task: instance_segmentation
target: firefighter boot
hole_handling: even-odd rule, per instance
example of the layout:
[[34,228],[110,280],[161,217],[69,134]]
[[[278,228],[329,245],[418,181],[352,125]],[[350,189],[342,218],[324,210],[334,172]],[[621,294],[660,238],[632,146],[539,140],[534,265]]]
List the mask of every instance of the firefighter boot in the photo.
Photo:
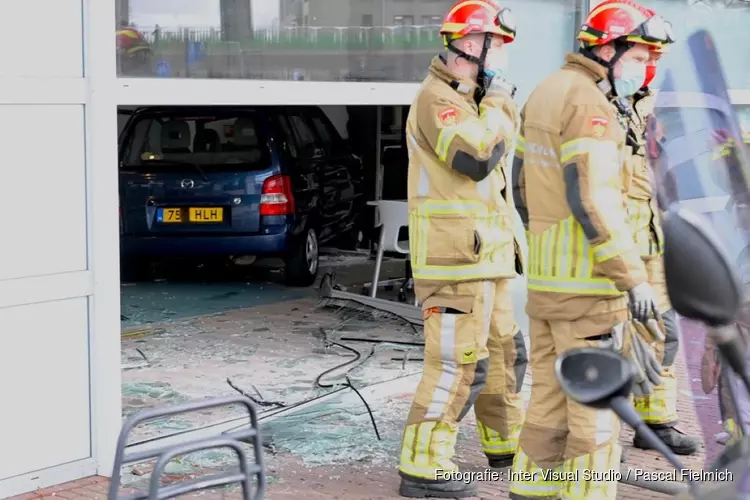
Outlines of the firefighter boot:
[[487,455],[489,467],[498,469],[502,468],[506,468],[512,466],[515,454],[507,454],[503,455]]
[[429,480],[411,477],[405,475],[401,472],[401,482],[399,493],[401,496],[411,498],[447,498],[454,499],[474,497],[478,495],[478,489],[477,484],[473,481],[465,481],[458,479],[436,480]]
[[[699,439],[685,434],[675,427],[651,427],[655,433],[675,454],[682,455],[692,455],[698,452],[701,448],[701,443]],[[640,449],[647,450],[652,449],[648,442],[641,435],[636,434],[633,442],[633,446]]]

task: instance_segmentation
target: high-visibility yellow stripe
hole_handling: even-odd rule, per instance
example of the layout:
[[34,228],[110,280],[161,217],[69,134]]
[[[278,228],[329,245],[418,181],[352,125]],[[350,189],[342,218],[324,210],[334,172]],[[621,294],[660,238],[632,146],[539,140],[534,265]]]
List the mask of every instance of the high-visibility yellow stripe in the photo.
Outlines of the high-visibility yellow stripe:
[[521,153],[525,153],[525,139],[522,135],[518,134],[515,150]]
[[618,252],[618,246],[616,241],[611,237],[610,240],[606,242],[596,246],[592,249],[597,262],[603,262],[617,256]]
[[676,379],[664,377],[661,384],[655,387],[653,393],[646,397],[642,398],[634,398],[634,405],[637,412],[647,424],[661,424],[673,422],[678,420],[676,401],[677,387]]
[[629,198],[626,200],[627,208],[627,218],[635,244],[639,251],[641,256],[653,256],[663,254],[663,249],[661,244],[663,237],[661,230],[658,224],[654,225],[657,241],[655,241],[652,232],[652,219],[656,219],[659,216],[654,214],[649,200]]
[[576,156],[587,154],[593,151],[596,145],[599,141],[597,139],[582,137],[584,138],[577,138],[562,144],[560,148],[560,160],[562,164],[567,162]]
[[429,421],[407,425],[402,443],[399,470],[413,477],[431,480],[436,480],[438,470],[447,472],[458,471],[458,467],[451,461],[454,454],[457,432],[450,429],[448,424],[434,421]]
[[[510,487],[510,492],[519,495],[530,497],[555,497],[562,490],[562,481],[556,480],[546,480],[541,468],[539,467],[519,448],[514,460],[512,468],[513,477],[520,479],[512,481]],[[562,465],[550,470],[559,473],[562,469]]]
[[[479,201],[447,200],[425,200],[409,213],[410,246],[412,273],[415,279],[421,279],[447,281],[458,281],[470,279],[489,279],[506,273],[501,268],[514,266],[512,255],[515,251],[513,243],[514,239],[508,213],[501,211],[491,211],[487,205]],[[458,219],[473,223],[477,231],[482,237],[482,243],[475,262],[458,265],[428,265],[429,245],[436,243],[429,241],[428,234],[433,217],[454,216]],[[500,228],[504,225],[508,226],[505,231]],[[502,257],[507,252],[507,258]],[[498,256],[499,251],[504,253]]]
[[602,278],[579,279],[567,278],[557,278],[533,276],[529,275],[528,280],[528,289],[541,292],[560,293],[609,296],[622,294],[610,280]]
[[621,295],[612,280],[602,277],[593,277],[594,264],[616,257],[620,245],[620,238],[614,237],[600,245],[592,247],[588,241],[581,226],[571,216],[552,226],[540,234],[527,233],[529,254],[528,263],[528,289],[544,292],[575,293],[587,295]]
[[518,440],[520,433],[521,426],[517,425],[511,430],[507,440],[497,431],[487,426],[482,422],[477,419],[477,430],[483,450],[486,454],[495,455],[511,454],[515,453],[518,447]]

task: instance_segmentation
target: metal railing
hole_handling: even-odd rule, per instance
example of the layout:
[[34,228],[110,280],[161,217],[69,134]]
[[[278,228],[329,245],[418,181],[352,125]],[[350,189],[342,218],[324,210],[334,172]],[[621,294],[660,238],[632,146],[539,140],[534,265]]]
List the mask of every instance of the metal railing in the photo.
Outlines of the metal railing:
[[[108,494],[108,500],[161,500],[177,497],[196,491],[239,483],[242,487],[242,500],[262,500],[265,494],[266,481],[262,446],[256,409],[253,403],[246,397],[233,396],[213,399],[195,401],[171,407],[148,409],[140,412],[129,418],[123,426],[118,439],[114,466]],[[189,440],[177,446],[156,446],[143,452],[127,452],[128,439],[132,431],[141,424],[157,419],[219,407],[233,405],[241,406],[247,411],[249,427],[233,432],[228,432],[211,437]],[[237,456],[238,470],[222,472],[187,481],[166,485],[161,483],[166,467],[173,459],[196,452],[220,448],[230,449]],[[146,461],[156,459],[147,490],[124,496],[120,495],[122,469],[124,465]],[[252,448],[252,454],[247,454],[245,442]]]
[[254,30],[250,36],[241,40],[230,40],[218,29],[203,29],[185,28],[173,30],[167,30],[157,27],[140,27],[139,30],[152,45],[155,51],[184,47],[187,43],[198,43],[204,45],[205,50],[222,49],[228,46],[238,47],[242,50],[283,50],[306,51],[337,50],[387,50],[391,49],[406,50],[432,49],[440,47],[442,43],[439,33],[440,25],[414,25],[412,26],[379,26],[375,27],[357,26],[284,27]]

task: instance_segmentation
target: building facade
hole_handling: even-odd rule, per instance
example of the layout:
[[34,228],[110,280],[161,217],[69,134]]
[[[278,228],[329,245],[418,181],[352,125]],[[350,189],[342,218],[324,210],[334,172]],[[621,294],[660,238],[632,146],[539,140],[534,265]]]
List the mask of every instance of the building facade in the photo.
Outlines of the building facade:
[[[6,27],[6,39],[18,41],[20,47],[5,52],[0,79],[0,119],[7,121],[2,142],[6,163],[0,197],[4,259],[0,263],[0,331],[6,340],[0,352],[0,396],[4,409],[0,431],[0,498],[93,474],[110,475],[115,442],[121,424],[117,184],[116,105],[225,104],[409,105],[432,57],[442,48],[435,26],[452,1],[440,0],[26,0],[2,3],[3,15],[15,21]],[[560,65],[565,52],[575,48],[575,33],[590,5],[584,0],[506,0],[519,21],[519,38],[511,47],[512,71],[521,102],[545,75]],[[750,105],[750,64],[743,49],[750,41],[750,6],[742,0],[644,0],[671,20],[680,36],[700,27],[709,28],[719,47],[735,104]],[[134,27],[143,37],[141,50],[113,31]]]
[[[416,83],[423,78],[430,60],[443,44],[436,30],[442,16],[454,1],[446,0],[216,0],[217,8],[199,27],[181,25],[177,15],[172,25],[152,25],[147,16],[138,15],[137,5],[143,5],[144,0],[117,0],[119,11],[139,20],[138,28],[152,45],[153,56],[147,65],[131,71],[121,67],[122,77],[134,77],[249,80],[260,82],[257,95],[267,98],[271,87],[278,87],[279,103],[296,88],[273,82],[304,81],[310,83],[304,93],[307,102],[333,104],[408,104],[415,87],[403,83]],[[511,50],[512,74],[522,100],[544,75],[559,65],[565,52],[575,47],[574,35],[591,2],[586,0],[507,0],[504,4],[513,10],[519,24],[519,35]],[[750,3],[745,0],[644,0],[644,4],[657,10],[672,21],[678,34],[683,36],[698,28],[707,28],[714,36],[720,48],[730,83],[735,91],[750,86],[750,66],[742,51],[730,49],[735,45],[742,46],[750,42],[750,32],[745,29],[750,18]],[[312,82],[363,83],[368,85],[313,85]],[[390,100],[381,94],[381,88],[390,91]],[[149,2],[149,10],[159,5],[160,0]],[[187,9],[192,2],[183,2]],[[216,27],[207,27],[213,21]]]

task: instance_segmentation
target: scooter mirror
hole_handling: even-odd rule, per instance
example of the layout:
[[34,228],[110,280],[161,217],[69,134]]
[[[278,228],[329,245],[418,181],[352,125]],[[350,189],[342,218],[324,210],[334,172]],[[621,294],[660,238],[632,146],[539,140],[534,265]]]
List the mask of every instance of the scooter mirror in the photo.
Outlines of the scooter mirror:
[[618,396],[628,397],[630,393],[634,376],[633,366],[628,360],[619,354],[609,350],[597,348],[578,348],[567,351],[559,356],[556,361],[555,368],[556,376],[564,393],[573,400],[583,405],[600,409],[609,408],[611,400]]
[[685,317],[703,322],[711,326],[728,325],[735,317],[740,307],[741,291],[739,283],[730,260],[726,253],[723,242],[705,218],[685,209],[678,208],[668,210],[663,219],[665,277],[669,298],[676,312]]

